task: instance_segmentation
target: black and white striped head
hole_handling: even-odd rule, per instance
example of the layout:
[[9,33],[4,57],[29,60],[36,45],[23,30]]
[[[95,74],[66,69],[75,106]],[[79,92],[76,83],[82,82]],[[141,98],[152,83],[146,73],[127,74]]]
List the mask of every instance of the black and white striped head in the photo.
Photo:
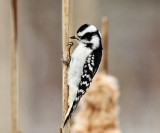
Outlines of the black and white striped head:
[[72,36],[71,39],[76,39],[78,42],[83,44],[87,47],[92,48],[90,49],[95,49],[99,47],[100,45],[101,47],[101,36],[99,30],[96,30],[98,29],[94,26],[89,24],[85,24],[80,27],[75,35],[76,36]]

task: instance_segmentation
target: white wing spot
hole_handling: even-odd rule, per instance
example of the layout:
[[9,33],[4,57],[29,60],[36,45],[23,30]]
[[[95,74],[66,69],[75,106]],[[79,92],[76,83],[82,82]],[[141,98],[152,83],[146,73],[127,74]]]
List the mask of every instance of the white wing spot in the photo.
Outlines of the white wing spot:
[[84,80],[83,84],[87,86],[89,85],[86,80],[85,82]]
[[86,75],[87,78],[91,77],[89,76],[91,75]]
[[78,91],[78,92],[84,94],[85,91],[81,89],[79,90]]
[[89,64],[88,65],[90,70],[93,71],[93,67]]
[[88,58],[87,61],[89,64],[91,60],[91,58]]
[[90,76],[89,79],[90,83],[92,80]]
[[78,98],[77,96],[75,100],[78,101],[79,100],[79,96]]

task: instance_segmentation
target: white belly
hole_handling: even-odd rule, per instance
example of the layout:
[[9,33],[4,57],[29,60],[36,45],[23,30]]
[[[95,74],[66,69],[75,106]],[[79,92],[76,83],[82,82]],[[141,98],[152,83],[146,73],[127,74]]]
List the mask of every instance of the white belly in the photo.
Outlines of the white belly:
[[74,51],[71,57],[71,60],[68,72],[68,79],[67,79],[69,87],[69,105],[71,105],[73,101],[76,97],[77,92],[79,83],[80,83],[81,77],[83,70],[83,66],[86,60],[86,57],[93,51],[90,49],[85,47],[84,44],[79,44],[75,50]]

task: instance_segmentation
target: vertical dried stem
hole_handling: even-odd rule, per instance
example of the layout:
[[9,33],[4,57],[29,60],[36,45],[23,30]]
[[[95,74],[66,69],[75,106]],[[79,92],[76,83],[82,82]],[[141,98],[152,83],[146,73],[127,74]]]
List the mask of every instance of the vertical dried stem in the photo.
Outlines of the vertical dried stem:
[[103,53],[102,60],[99,71],[101,72],[105,72],[106,73],[108,69],[108,60],[107,55],[108,57],[108,50],[107,52],[108,48],[108,18],[107,17],[103,17],[102,20],[102,27],[101,31],[102,35],[102,39]]
[[[63,4],[62,7],[62,26],[63,26],[62,28],[63,32],[62,30],[63,36],[63,59],[65,60],[69,60],[68,48],[69,36],[69,21],[70,9],[69,11],[70,5],[70,0],[63,0],[62,3]],[[69,92],[67,82],[67,77],[68,67],[65,65],[63,65],[63,85],[62,83],[63,89],[63,120],[64,122],[66,111],[67,113],[68,107],[68,94]],[[70,121],[68,121],[64,128],[62,130],[63,133],[70,133]]]
[[17,78],[17,2],[16,0],[12,0],[11,13],[11,18],[12,16],[11,20],[12,22],[11,29],[12,27],[11,32],[11,121],[12,125],[11,132],[14,133],[18,133],[18,95]]

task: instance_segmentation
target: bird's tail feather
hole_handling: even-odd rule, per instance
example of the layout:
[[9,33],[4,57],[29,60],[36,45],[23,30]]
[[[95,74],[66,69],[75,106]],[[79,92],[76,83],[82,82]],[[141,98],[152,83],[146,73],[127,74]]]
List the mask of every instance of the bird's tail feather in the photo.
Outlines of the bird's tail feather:
[[65,120],[63,126],[64,127],[70,118],[73,112],[73,106],[70,107],[72,108],[69,108],[66,114]]
[[70,118],[74,110],[76,110],[77,107],[81,97],[80,97],[74,101],[72,105],[68,110],[66,115],[63,127],[64,127],[67,122]]

